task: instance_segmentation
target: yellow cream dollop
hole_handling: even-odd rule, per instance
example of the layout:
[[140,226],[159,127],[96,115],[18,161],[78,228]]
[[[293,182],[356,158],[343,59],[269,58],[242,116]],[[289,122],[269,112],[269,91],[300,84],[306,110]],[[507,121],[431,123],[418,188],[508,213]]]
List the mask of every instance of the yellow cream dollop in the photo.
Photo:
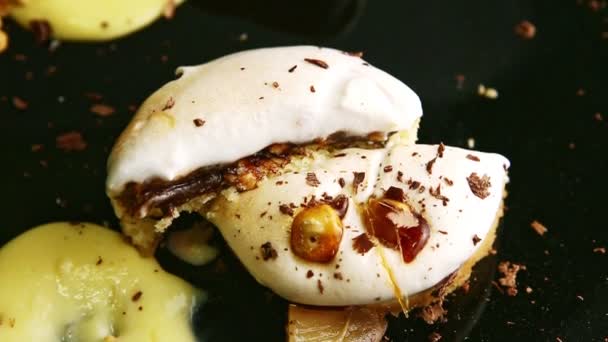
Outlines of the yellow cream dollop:
[[194,306],[205,296],[183,280],[164,271],[153,258],[144,258],[116,232],[93,224],[50,223],[33,229],[19,236],[0,249],[0,341],[105,341],[196,341],[190,324]]
[[149,24],[160,16],[168,6],[180,4],[184,0],[83,0],[79,1],[67,0],[29,0],[22,5],[14,7],[11,11],[11,16],[23,26],[28,27],[31,20],[47,20],[52,28],[52,35],[57,39],[90,41],[111,40],[129,34]]

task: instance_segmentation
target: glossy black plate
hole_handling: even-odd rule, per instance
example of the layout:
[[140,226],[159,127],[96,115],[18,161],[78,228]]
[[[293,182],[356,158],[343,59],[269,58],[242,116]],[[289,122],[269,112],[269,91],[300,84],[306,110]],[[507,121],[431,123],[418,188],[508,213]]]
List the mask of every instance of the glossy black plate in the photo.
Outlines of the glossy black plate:
[[[608,336],[608,254],[601,254],[600,246],[608,248],[606,211],[608,127],[608,32],[608,11],[601,1],[393,1],[311,1],[285,4],[279,1],[231,1],[217,2],[193,0],[180,8],[174,21],[162,20],[135,35],[110,43],[90,44],[63,43],[52,52],[35,44],[31,34],[8,22],[12,46],[0,59],[0,141],[3,222],[0,228],[0,245],[30,227],[50,221],[63,220],[91,221],[118,228],[104,191],[105,163],[111,144],[132,116],[131,108],[172,77],[176,66],[200,63],[238,50],[279,45],[314,44],[365,52],[365,59],[403,80],[421,96],[425,113],[420,133],[420,142],[466,146],[468,138],[474,138],[477,149],[502,153],[512,161],[507,214],[502,225],[497,255],[478,264],[469,294],[449,297],[448,322],[429,327],[419,319],[391,319],[387,337],[395,341],[425,341],[429,333],[437,330],[445,340],[502,341],[604,341]],[[256,340],[281,341],[284,337],[286,303],[256,284],[226,249],[221,264],[197,269],[179,262],[161,249],[158,256],[164,267],[207,290],[211,297],[196,316],[197,333],[206,341]],[[519,294],[511,298],[492,288],[497,262],[504,260],[525,264],[528,270],[519,274]],[[82,152],[64,152],[54,146],[57,135],[72,131],[82,132],[88,147]],[[535,38],[527,41],[513,34],[514,25],[528,19],[538,28]],[[92,103],[110,104],[117,113],[101,118],[89,110]],[[476,94],[479,83],[498,90],[499,98],[491,101]],[[529,227],[532,220],[543,222],[549,230],[542,238]],[[28,102],[28,108],[20,111],[12,105],[14,95]],[[91,100],[84,95],[89,91],[103,95],[103,100]]]

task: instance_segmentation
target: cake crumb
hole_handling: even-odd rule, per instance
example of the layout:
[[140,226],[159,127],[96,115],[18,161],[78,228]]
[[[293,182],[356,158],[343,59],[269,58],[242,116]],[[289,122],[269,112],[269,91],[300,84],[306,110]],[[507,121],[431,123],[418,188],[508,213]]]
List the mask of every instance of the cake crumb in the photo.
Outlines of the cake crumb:
[[534,38],[536,33],[536,28],[534,24],[529,21],[525,20],[523,20],[515,26],[514,30],[516,34],[520,37],[524,39],[529,40]]
[[535,220],[530,223],[531,227],[538,235],[543,236],[548,230],[543,224],[536,220]]
[[498,267],[498,271],[503,274],[503,277],[499,278],[498,281],[501,286],[505,288],[506,292],[509,296],[514,296],[518,294],[517,287],[517,273],[521,270],[526,270],[526,267],[523,265],[512,263],[508,261],[504,261],[499,263]]
[[427,324],[433,324],[437,322],[446,322],[445,316],[448,312],[443,307],[443,300],[440,300],[427,306],[422,308],[418,316],[423,319]]
[[606,254],[606,248],[602,247],[597,247],[593,249],[594,254],[595,253],[602,254]]
[[478,95],[493,100],[498,98],[498,92],[495,88],[487,87],[483,84],[479,84],[478,87]]

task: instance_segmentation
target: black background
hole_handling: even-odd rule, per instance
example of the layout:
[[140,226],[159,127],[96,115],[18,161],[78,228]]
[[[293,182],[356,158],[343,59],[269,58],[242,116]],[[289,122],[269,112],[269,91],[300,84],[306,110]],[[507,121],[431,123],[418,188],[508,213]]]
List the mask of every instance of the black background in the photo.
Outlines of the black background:
[[[498,341],[518,339],[528,341],[604,341],[608,336],[608,254],[593,253],[595,247],[608,247],[608,229],[606,215],[608,116],[608,38],[601,35],[608,30],[608,11],[601,6],[593,11],[592,1],[387,1],[312,1],[285,4],[278,1],[191,2],[179,8],[173,21],[162,20],[138,33],[111,43],[87,44],[63,43],[53,52],[35,45],[32,35],[7,22],[12,41],[10,49],[0,56],[0,143],[3,223],[0,228],[0,245],[30,227],[54,220],[90,221],[118,227],[104,193],[105,161],[112,143],[133,114],[128,110],[172,77],[176,66],[201,63],[238,50],[279,45],[312,44],[365,52],[366,60],[406,82],[421,97],[425,114],[419,135],[421,142],[465,146],[469,136],[476,140],[476,149],[501,153],[512,161],[506,217],[503,222],[498,256],[480,263],[470,296],[458,295],[448,303],[449,323],[428,327],[417,319],[392,319],[388,336],[396,341],[425,339],[430,331],[440,331],[445,340]],[[163,265],[209,291],[211,299],[196,317],[197,331],[210,340],[282,340],[285,304],[254,283],[227,251],[223,260],[226,271],[216,265],[199,270],[179,263],[160,250]],[[490,286],[497,261],[508,260],[528,266],[518,277],[520,293],[515,297],[504,296]],[[56,135],[75,130],[82,133],[89,146],[83,152],[63,152],[55,147]],[[103,94],[101,102],[116,107],[116,114],[102,118],[88,111],[93,102],[83,95],[86,91]],[[513,27],[525,18],[536,25],[537,33],[533,40],[524,40],[514,34]],[[499,99],[491,100],[476,95],[479,83],[498,89]],[[531,220],[539,220],[550,229],[540,237],[530,227]],[[11,104],[13,95],[28,101],[27,110],[18,110]],[[42,151],[32,152],[32,144],[44,144]],[[460,90],[455,75],[466,77]],[[524,289],[528,286],[534,290],[528,295]],[[49,74],[49,67],[56,67],[56,72]],[[238,37],[247,32],[246,41]]]

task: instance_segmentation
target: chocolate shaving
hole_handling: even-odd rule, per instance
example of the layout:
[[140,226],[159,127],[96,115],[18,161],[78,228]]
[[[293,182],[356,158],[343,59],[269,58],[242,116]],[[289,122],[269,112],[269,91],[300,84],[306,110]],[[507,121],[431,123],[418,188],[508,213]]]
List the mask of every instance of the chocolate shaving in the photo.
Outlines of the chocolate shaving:
[[133,302],[137,302],[141,297],[143,295],[142,291],[140,291],[136,292],[131,298]]
[[452,186],[453,185],[453,181],[446,177],[443,177],[444,182],[449,186]]
[[430,174],[432,174],[432,170],[435,162],[437,158],[437,157],[432,158],[434,159],[429,160],[426,164],[426,171]]
[[472,192],[476,196],[482,199],[487,198],[490,194],[488,190],[491,186],[490,178],[485,174],[480,178],[474,171],[468,178],[467,176],[467,181]]
[[346,183],[344,179],[345,178],[339,178],[338,181],[338,185],[339,183],[340,187],[344,188],[344,187]]
[[353,190],[355,194],[358,192],[359,185],[364,181],[365,177],[365,172],[353,172],[354,177],[353,180]]
[[173,108],[174,104],[175,106],[175,101],[173,97],[169,97],[167,101],[163,107],[162,110],[163,111]]
[[478,237],[476,233],[472,238],[473,245],[476,246],[481,240],[482,239]]
[[449,201],[449,198],[441,194],[441,185],[437,185],[437,186],[434,190],[433,187],[429,187],[429,192],[431,195],[433,197],[437,199],[442,201],[444,206],[446,206]]
[[311,172],[308,172],[306,176],[306,182],[309,186],[316,187],[320,185],[320,182],[317,177],[315,173]]
[[363,233],[352,239],[353,243],[352,245],[354,250],[358,253],[362,255],[365,255],[371,248],[375,247],[375,245],[370,239],[368,234],[367,233]]
[[317,59],[307,58],[303,59],[307,62],[320,67],[324,69],[328,69],[329,67],[329,65],[325,62],[321,60]]
[[402,171],[398,171],[397,174],[397,179],[399,182],[403,182],[403,177],[404,173]]
[[271,242],[267,242],[263,244],[262,244],[260,248],[261,250],[261,254],[264,261],[266,261],[270,259],[275,260],[278,256],[277,251],[273,248]]
[[438,147],[437,156],[437,157],[442,158],[443,158],[443,154],[445,150],[445,145],[441,142]]
[[478,162],[480,161],[480,158],[476,156],[471,154],[467,154],[466,157],[467,159]]
[[402,188],[392,186],[385,192],[384,196],[385,198],[393,200],[400,202],[405,202],[406,197],[404,192]]
[[284,214],[289,216],[293,216],[294,212],[294,211],[289,205],[285,204],[281,204],[279,207],[280,212]]
[[193,120],[194,125],[197,127],[201,127],[207,122],[199,118],[197,118]]
[[297,65],[295,65],[291,67],[288,71],[290,73],[294,72],[297,67]]
[[338,196],[334,199],[328,198],[330,206],[335,209],[339,217],[342,219],[344,218],[348,209],[349,205],[349,201],[347,196],[342,194]]
[[317,286],[320,293],[321,294],[323,294],[324,290],[324,288],[321,280],[319,278],[317,281]]

